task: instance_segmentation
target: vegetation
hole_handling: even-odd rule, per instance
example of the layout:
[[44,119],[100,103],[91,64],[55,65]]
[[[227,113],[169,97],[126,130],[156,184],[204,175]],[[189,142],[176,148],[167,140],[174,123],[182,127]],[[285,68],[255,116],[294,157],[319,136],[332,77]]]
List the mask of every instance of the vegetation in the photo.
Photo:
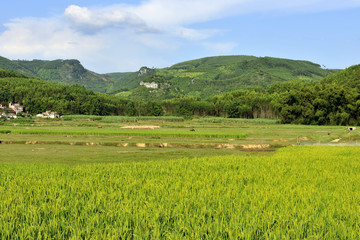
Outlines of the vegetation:
[[[249,56],[221,56],[219,57],[212,57],[194,60],[176,64],[172,67],[161,69],[151,69],[143,66],[138,72],[97,74],[86,69],[82,66],[78,60],[64,60],[44,61],[40,60],[26,61],[19,60],[13,61],[0,57],[0,68],[13,71],[33,77],[48,81],[61,83],[69,85],[79,85],[94,91],[129,97],[135,100],[150,100],[154,99],[163,100],[184,96],[204,99],[211,96],[235,90],[242,89],[252,86],[265,88],[275,82],[282,81],[298,80],[303,81],[318,81],[336,70],[321,69],[320,65],[305,61],[298,61],[266,57],[260,58]],[[150,89],[140,85],[141,82],[157,82],[159,87],[156,89]]]
[[[318,82],[314,80],[304,80],[304,75],[315,79],[330,73],[332,71],[322,69],[317,65],[310,62],[268,58],[259,58],[244,56],[234,56],[232,57],[215,57],[191,61],[175,65],[167,69],[151,69],[144,67],[135,75],[130,73],[111,75],[130,79],[144,83],[153,83],[159,87],[151,90],[144,86],[137,87],[127,98],[93,92],[77,85],[68,86],[42,81],[4,70],[0,71],[0,103],[5,105],[9,102],[15,102],[23,104],[27,112],[34,114],[48,110],[52,110],[62,114],[109,115],[134,116],[174,116],[188,118],[203,116],[211,116],[233,118],[263,118],[278,119],[282,123],[289,123],[319,125],[359,125],[360,113],[360,64],[330,75]],[[216,95],[206,98],[196,97],[183,91],[181,87],[175,87],[173,75],[182,80],[178,82],[184,83],[182,77],[199,79],[205,75],[210,79],[216,71],[222,71],[240,76],[234,69],[252,69],[258,67],[264,70],[266,66],[270,72],[278,74],[278,80],[265,87],[249,87]],[[285,81],[289,75],[296,76],[302,77],[291,81]],[[211,86],[213,90],[218,88],[206,82],[201,82],[200,86]],[[148,101],[136,100],[137,98],[152,99]],[[231,67],[233,63],[240,68]]]
[[18,73],[23,74],[30,77],[37,78],[48,81],[56,83],[60,83],[68,85],[77,85],[84,86],[85,88],[99,92],[106,92],[106,89],[113,84],[111,80],[105,76],[100,74],[97,74],[86,69],[82,66],[78,60],[57,60],[51,61],[35,60],[31,61],[19,60],[12,61],[6,58],[0,57],[0,68],[2,69],[14,71]]
[[154,120],[152,121],[169,122],[183,122],[185,118],[181,117],[171,116],[139,116],[135,117],[123,116],[105,116],[85,115],[67,115],[62,117],[65,120],[82,120],[97,121],[107,123],[115,123],[130,122],[149,121]]
[[28,78],[27,76],[13,72],[14,71],[8,71],[0,69],[0,78],[15,78],[13,77],[22,78]]
[[[358,238],[358,203],[359,149],[349,147],[323,147],[301,146],[278,149],[278,147],[295,145],[301,138],[301,144],[318,142],[327,143],[338,138],[342,144],[360,141],[358,130],[350,132],[344,127],[328,126],[281,125],[272,120],[261,119],[197,118],[190,120],[175,121],[162,117],[151,118],[107,116],[71,116],[66,119],[28,119],[28,121],[6,120],[0,128],[0,239],[67,238],[157,238],[214,238],[218,239],[241,238],[336,238]],[[144,126],[158,124],[159,129],[129,130],[119,128],[125,126]],[[218,134],[215,138],[205,134],[210,132]],[[240,138],[231,138],[236,134],[245,134]]]
[[[354,143],[360,139],[357,129],[349,133],[345,127],[335,126],[321,126],[287,125],[278,124],[274,120],[217,118],[195,118],[191,120],[173,121],[163,117],[139,118],[126,117],[126,121],[117,121],[125,118],[116,116],[71,116],[67,119],[28,119],[30,121],[6,120],[0,128],[0,239],[76,238],[154,238],[158,239],[175,238],[195,239],[200,238],[228,239],[233,238],[355,238],[359,238],[358,211],[359,152],[358,148],[348,147],[327,147],[301,146],[291,147],[301,139],[301,144],[318,142],[327,143],[338,137],[342,143]],[[128,134],[122,135],[122,126],[143,126],[159,124],[160,130],[123,130]],[[246,134],[246,138],[229,138],[236,133]],[[221,134],[214,138],[203,134],[209,132]],[[191,127],[197,131],[190,132]]]
[[138,130],[92,130],[68,130],[38,129],[12,129],[14,130],[6,129],[1,129],[2,132],[16,134],[51,135],[88,135],[95,136],[93,135],[110,136],[139,136],[162,137],[181,137],[204,138],[245,138],[246,134],[238,132],[239,133],[223,133],[207,131],[202,131],[195,133],[183,130],[184,131],[158,131],[154,130],[150,131]]
[[359,160],[360,152],[358,148],[310,147],[291,147],[279,150],[274,156],[246,156],[240,157],[228,156],[130,163],[83,165],[79,166],[65,165],[1,164],[0,173],[2,181],[0,187],[0,235],[2,239],[55,238],[94,238],[103,239],[152,238],[159,239],[178,238],[193,239],[208,238],[221,239],[244,238],[249,239],[272,238],[282,238],[301,239],[305,238],[344,239],[359,239],[359,200]]
[[249,88],[245,90],[239,90],[219,95],[214,96],[204,100],[193,98],[184,98],[168,100],[163,102],[166,114],[209,116],[220,116],[232,118],[274,118],[279,119],[281,123],[289,123],[319,125],[359,125],[360,113],[360,65],[356,65],[325,78],[319,82],[290,81],[286,82],[277,82],[271,85],[267,89],[259,88]]
[[360,65],[356,65],[335,74],[324,79],[319,83],[315,84],[302,84],[295,87],[294,86],[283,94],[279,102],[280,103],[279,112],[282,123],[316,124],[323,125],[359,125],[360,113]]
[[61,114],[71,114],[69,113],[100,115],[123,114],[126,108],[127,101],[88,90],[80,86],[69,86],[53,83],[31,78],[24,78],[12,77],[10,78],[0,78],[0,103],[7,105],[8,102],[12,102],[21,103],[24,107],[26,111],[32,114],[36,114],[50,109]]
[[[257,87],[266,88],[275,82],[279,82],[295,80],[300,81],[318,81],[322,78],[336,71],[332,70],[323,69],[318,65],[310,62],[266,57],[260,58],[249,56],[222,56],[218,57],[211,57],[179,63],[171,67],[162,69],[155,69],[145,74],[142,79],[132,78],[131,82],[132,86],[127,88],[127,91],[131,90],[130,97],[135,99],[146,100],[156,97],[158,99],[170,99],[181,96],[200,98],[204,99],[219,94],[229,92],[235,90],[243,90],[249,87]],[[139,87],[139,81],[156,82],[160,86],[156,89]]]

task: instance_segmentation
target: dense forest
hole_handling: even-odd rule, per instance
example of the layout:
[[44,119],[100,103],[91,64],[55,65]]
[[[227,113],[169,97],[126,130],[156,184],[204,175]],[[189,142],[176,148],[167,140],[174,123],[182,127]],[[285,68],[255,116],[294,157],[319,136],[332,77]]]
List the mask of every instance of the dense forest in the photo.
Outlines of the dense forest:
[[0,103],[6,105],[10,102],[23,104],[25,111],[31,114],[36,114],[48,110],[56,111],[61,114],[92,114],[97,115],[120,114],[124,113],[127,101],[111,97],[105,94],[96,93],[81,86],[68,86],[56,83],[52,83],[37,79],[20,77],[16,74],[5,71],[0,71],[0,99]]
[[61,114],[113,115],[141,116],[152,116],[169,115],[189,117],[200,116],[217,116],[233,118],[277,118],[283,123],[323,125],[360,125],[360,65],[356,65],[327,77],[318,82],[314,81],[288,81],[272,83],[267,89],[260,87],[249,87],[243,90],[237,90],[203,99],[199,97],[189,97],[179,96],[171,99],[158,101],[144,101],[127,99],[95,92],[78,85],[68,86],[56,83],[51,83],[4,70],[0,71],[0,102],[4,105],[10,102],[22,103],[28,113],[35,114],[48,110],[56,111]]
[[312,84],[302,84],[294,86],[290,89],[286,90],[281,98],[280,105],[280,118],[283,123],[316,124],[323,125],[327,124],[334,125],[360,125],[360,65],[356,65],[337,73],[322,79],[320,83]]

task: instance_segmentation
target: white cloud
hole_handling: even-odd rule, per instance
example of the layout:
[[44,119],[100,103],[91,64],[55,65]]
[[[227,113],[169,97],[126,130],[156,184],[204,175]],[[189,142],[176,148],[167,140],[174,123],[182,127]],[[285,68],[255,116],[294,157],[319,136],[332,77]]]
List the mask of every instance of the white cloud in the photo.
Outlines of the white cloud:
[[214,38],[224,30],[195,28],[194,24],[210,21],[227,17],[258,12],[284,12],[288,14],[296,12],[311,11],[323,11],[360,6],[360,0],[306,0],[298,1],[276,0],[145,0],[137,5],[130,5],[120,4],[99,8],[95,8],[71,5],[65,9],[63,15],[47,19],[33,18],[19,18],[5,24],[6,30],[0,34],[0,54],[6,57],[23,59],[38,58],[54,59],[59,58],[77,58],[87,67],[100,72],[136,70],[140,66],[146,65],[159,67],[164,66],[173,55],[181,54],[181,50],[189,46],[202,46],[204,51],[208,50],[219,54],[230,53],[238,46],[236,42],[224,42]]
[[120,8],[104,8],[95,10],[91,10],[87,7],[83,7],[72,5],[65,10],[64,17],[71,22],[71,25],[79,30],[87,33],[91,33],[99,31],[108,28],[117,28],[132,27],[136,29],[140,32],[154,31],[156,30],[146,25],[145,22],[133,13],[127,12]]
[[224,0],[220,1],[216,0],[149,0],[138,6],[133,6],[127,7],[128,11],[133,12],[149,23],[159,26],[176,26],[190,24],[198,22],[202,22],[222,17],[233,11],[230,10],[240,4],[248,2],[250,0]]
[[193,0],[148,0],[137,6],[121,6],[121,8],[133,13],[142,18],[146,22],[158,26],[180,26],[222,18],[235,15],[269,11],[285,11],[289,13],[308,11],[317,12],[347,8],[360,6],[360,0],[344,0],[340,1],[336,0],[303,0],[299,1],[279,0]]
[[206,29],[204,30],[200,30],[182,27],[178,27],[180,28],[176,29],[175,34],[183,38],[190,40],[202,40],[207,39],[219,32],[219,30],[210,30]]
[[[0,35],[0,49],[2,53],[12,56],[19,56],[23,55],[27,56],[36,55],[40,55],[44,57],[62,56],[66,57],[65,55],[69,54],[73,56],[78,53],[83,49],[96,51],[100,49],[100,43],[99,39],[83,35],[74,31],[57,19],[47,19],[26,18],[22,19],[17,19],[12,22],[4,25],[9,29]],[[77,47],[80,42],[81,44],[81,48]]]

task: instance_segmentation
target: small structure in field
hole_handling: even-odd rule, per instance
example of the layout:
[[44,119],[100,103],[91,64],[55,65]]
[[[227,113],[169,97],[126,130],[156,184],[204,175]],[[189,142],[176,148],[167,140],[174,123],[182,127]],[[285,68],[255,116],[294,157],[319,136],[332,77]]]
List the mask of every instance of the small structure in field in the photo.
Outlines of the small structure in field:
[[356,127],[348,127],[348,130],[351,131],[356,130]]

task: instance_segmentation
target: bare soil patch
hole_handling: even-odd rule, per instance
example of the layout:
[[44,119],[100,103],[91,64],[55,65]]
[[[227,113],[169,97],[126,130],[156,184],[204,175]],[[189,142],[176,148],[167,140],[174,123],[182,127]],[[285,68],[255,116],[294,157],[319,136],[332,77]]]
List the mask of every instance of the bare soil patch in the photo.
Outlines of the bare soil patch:
[[150,126],[147,125],[143,126],[126,126],[120,128],[122,129],[158,129],[161,127],[159,126]]
[[265,149],[270,148],[270,145],[268,144],[251,144],[247,145],[240,145],[244,148],[242,149]]

